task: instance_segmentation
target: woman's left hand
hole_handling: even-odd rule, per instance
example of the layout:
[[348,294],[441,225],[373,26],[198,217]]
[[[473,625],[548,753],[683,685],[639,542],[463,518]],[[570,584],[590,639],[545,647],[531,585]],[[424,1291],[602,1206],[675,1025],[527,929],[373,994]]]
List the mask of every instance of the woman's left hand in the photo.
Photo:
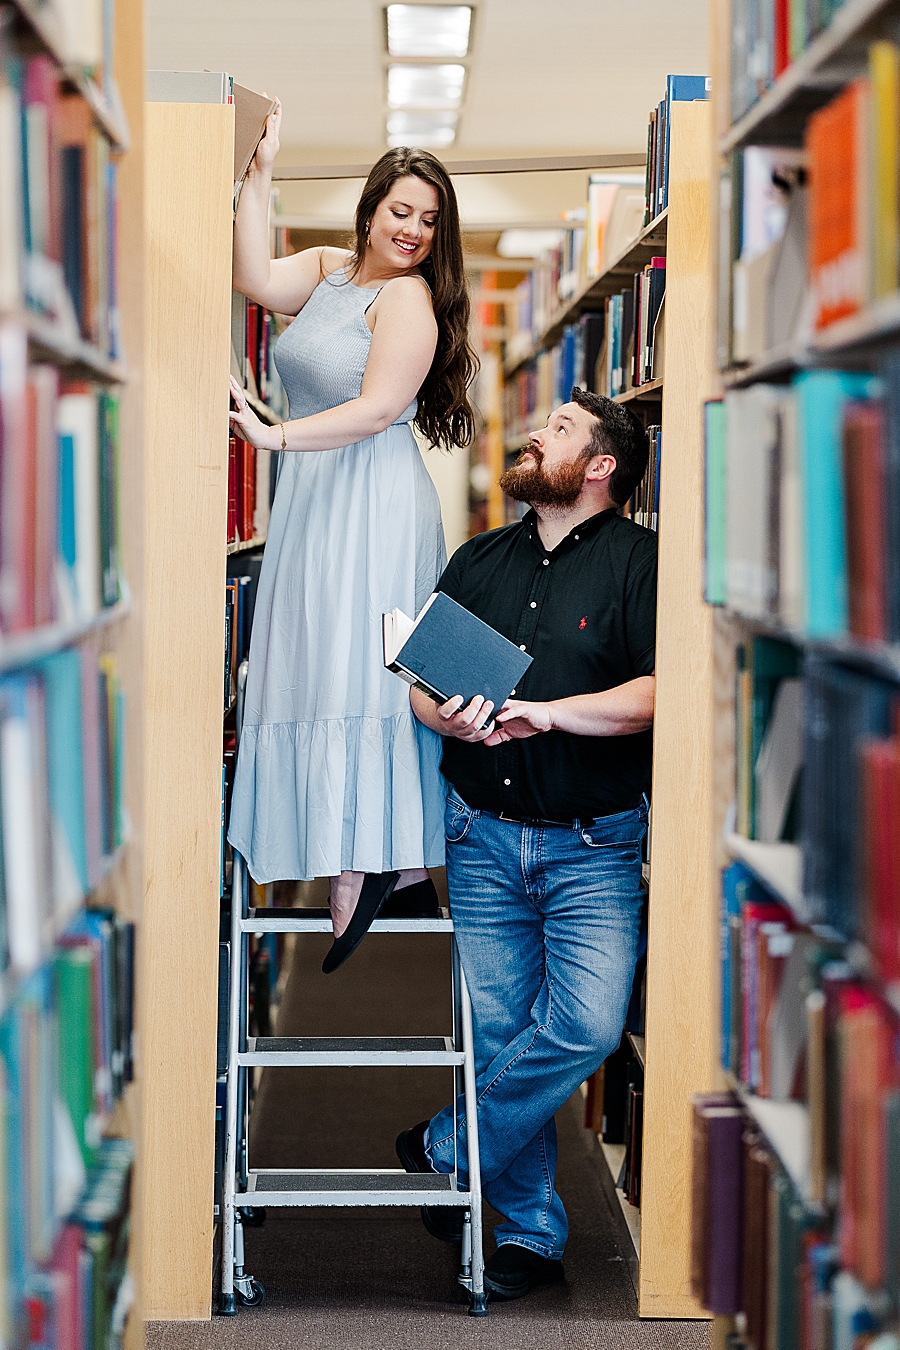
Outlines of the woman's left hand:
[[269,450],[276,448],[274,444],[275,432],[273,428],[263,423],[249,407],[245,392],[232,375],[230,381],[230,395],[236,406],[229,414],[231,427],[235,434],[255,447]]

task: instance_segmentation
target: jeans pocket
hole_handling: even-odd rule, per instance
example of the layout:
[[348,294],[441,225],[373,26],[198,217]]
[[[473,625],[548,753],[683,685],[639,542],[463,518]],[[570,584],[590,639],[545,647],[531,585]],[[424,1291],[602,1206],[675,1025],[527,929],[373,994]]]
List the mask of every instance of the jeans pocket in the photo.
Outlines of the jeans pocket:
[[606,851],[625,862],[631,854],[640,857],[641,845],[647,830],[646,809],[640,808],[599,818],[581,828],[581,841],[593,850]]
[[448,798],[445,811],[445,837],[448,843],[457,843],[462,841],[469,832],[475,813],[454,793]]

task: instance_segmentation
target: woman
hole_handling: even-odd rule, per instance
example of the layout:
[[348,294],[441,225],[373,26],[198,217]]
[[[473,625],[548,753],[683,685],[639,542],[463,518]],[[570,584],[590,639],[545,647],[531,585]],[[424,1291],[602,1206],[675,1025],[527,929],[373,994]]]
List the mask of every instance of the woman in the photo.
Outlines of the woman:
[[415,615],[434,588],[446,561],[439,502],[410,427],[413,420],[432,444],[448,448],[469,443],[475,424],[466,393],[477,366],[467,340],[469,310],[455,192],[443,166],[424,150],[395,149],[382,156],[367,180],[357,209],[355,249],[315,248],[275,261],[269,257],[268,209],[272,167],[278,147],[280,105],[271,118],[241,193],[234,231],[234,286],[255,302],[296,317],[277,342],[274,360],[290,400],[291,420],[271,429],[256,418],[232,379],[234,432],[259,447],[283,452],[257,598],[229,836],[258,882],[330,876],[330,904],[335,940],[322,969],[335,970],[354,950],[393,888],[403,913],[433,910],[436,898],[426,868],[443,863],[443,788],[439,773],[440,739],[415,721],[405,685],[383,667],[381,616],[395,607]]

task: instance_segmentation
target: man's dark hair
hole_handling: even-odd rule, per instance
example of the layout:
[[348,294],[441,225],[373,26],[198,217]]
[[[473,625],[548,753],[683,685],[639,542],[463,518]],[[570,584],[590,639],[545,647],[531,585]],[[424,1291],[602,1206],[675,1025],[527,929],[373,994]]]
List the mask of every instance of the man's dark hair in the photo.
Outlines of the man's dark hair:
[[595,420],[590,443],[584,455],[585,460],[599,454],[609,454],[616,459],[616,467],[609,481],[609,494],[618,507],[625,505],[646,472],[649,456],[649,439],[646,430],[632,411],[608,397],[589,392],[575,385],[571,393],[571,401],[586,410]]

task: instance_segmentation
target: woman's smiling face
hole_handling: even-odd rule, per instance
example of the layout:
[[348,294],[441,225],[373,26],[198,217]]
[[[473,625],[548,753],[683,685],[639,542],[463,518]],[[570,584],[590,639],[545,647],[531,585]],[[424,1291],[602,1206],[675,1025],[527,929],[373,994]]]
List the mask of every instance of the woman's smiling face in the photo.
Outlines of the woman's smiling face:
[[436,189],[416,176],[408,175],[398,179],[377,207],[369,226],[368,252],[370,261],[394,273],[401,273],[415,269],[427,259],[431,251],[439,205],[439,197]]

